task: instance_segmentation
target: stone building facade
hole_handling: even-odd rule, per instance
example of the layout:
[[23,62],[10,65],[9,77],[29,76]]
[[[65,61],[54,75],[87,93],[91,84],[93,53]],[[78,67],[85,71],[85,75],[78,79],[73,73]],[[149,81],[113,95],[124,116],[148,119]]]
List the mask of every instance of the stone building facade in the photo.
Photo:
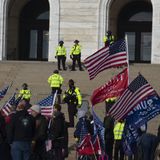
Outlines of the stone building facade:
[[36,60],[41,61],[43,60],[54,61],[55,49],[58,44],[59,40],[63,40],[69,54],[70,49],[75,39],[79,40],[82,47],[82,59],[96,51],[103,46],[103,38],[107,30],[111,30],[117,39],[122,38],[126,35],[128,39],[129,59],[134,62],[150,62],[154,64],[159,64],[160,62],[160,20],[160,0],[83,0],[0,0],[0,44],[0,60]]

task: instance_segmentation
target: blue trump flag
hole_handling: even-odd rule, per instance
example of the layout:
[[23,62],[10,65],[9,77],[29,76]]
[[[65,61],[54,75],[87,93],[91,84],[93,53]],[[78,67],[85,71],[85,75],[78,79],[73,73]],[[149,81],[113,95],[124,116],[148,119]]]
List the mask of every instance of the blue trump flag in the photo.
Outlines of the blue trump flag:
[[160,114],[160,97],[157,95],[153,95],[146,98],[146,99],[142,101],[130,112],[126,118],[126,123],[136,129],[137,128],[138,128],[144,124],[145,124],[150,120],[159,114]]
[[123,136],[123,146],[125,151],[127,155],[131,155],[135,150],[137,148],[136,144],[140,137],[139,128],[145,124],[150,120],[159,114],[160,114],[160,97],[157,95],[153,95],[146,98],[146,99],[142,101],[130,112],[126,118],[126,123]]

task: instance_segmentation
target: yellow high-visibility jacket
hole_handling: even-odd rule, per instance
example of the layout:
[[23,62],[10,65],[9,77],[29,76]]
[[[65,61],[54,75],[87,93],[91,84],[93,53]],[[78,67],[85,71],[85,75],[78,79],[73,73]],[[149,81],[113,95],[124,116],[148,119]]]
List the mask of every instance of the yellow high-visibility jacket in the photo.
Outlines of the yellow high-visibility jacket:
[[60,47],[62,46],[58,46],[56,49],[56,54],[54,55],[59,56],[63,55],[66,56],[66,48],[64,46]]
[[73,92],[71,89],[69,89],[66,91],[65,92],[64,96],[63,94],[63,99],[68,98],[68,103],[73,103],[71,102],[76,103],[76,101],[78,101],[78,105],[81,106],[82,104],[82,97],[80,91],[81,90],[77,87],[76,86]]
[[114,43],[115,39],[115,38],[113,35],[109,36],[109,39],[108,36],[104,36],[103,41],[105,43],[108,41],[110,45]]
[[78,43],[78,45],[75,45],[71,48],[70,55],[77,55],[81,54],[81,47]]
[[50,86],[51,87],[57,87],[57,88],[61,86],[64,80],[62,76],[56,73],[52,75],[48,78],[48,82]]
[[22,97],[20,98],[28,100],[30,99],[32,95],[31,96],[31,91],[28,89],[25,90],[23,89],[19,91],[18,97]]
[[122,122],[119,122],[115,125],[114,130],[114,139],[117,140],[121,140],[122,138],[123,133],[125,124],[124,122],[120,123]]

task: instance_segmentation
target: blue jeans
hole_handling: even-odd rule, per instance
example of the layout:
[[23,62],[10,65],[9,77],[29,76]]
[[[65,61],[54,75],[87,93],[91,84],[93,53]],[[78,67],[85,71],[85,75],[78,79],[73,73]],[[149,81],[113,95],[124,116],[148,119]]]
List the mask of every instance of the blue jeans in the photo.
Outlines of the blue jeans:
[[31,153],[31,142],[21,141],[14,141],[11,146],[11,150],[12,160],[29,160]]

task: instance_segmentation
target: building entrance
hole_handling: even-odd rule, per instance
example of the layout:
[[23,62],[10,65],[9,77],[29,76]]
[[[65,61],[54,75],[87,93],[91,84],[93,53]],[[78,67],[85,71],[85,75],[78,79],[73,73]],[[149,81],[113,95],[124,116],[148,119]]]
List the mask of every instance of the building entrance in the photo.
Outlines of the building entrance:
[[148,2],[143,2],[145,1],[141,2],[134,2],[127,5],[123,8],[119,16],[118,23],[118,37],[124,37],[126,34],[128,38],[129,60],[132,62],[138,62],[136,63],[143,62],[150,62],[151,60],[151,49],[152,29],[152,5]]
[[22,60],[37,60],[39,61],[48,60],[48,54],[49,26],[49,5],[47,1],[45,0],[40,1],[38,0],[33,0],[35,1],[30,1],[24,8],[21,13],[20,20],[20,36],[19,41],[20,39],[19,46],[19,58]]

